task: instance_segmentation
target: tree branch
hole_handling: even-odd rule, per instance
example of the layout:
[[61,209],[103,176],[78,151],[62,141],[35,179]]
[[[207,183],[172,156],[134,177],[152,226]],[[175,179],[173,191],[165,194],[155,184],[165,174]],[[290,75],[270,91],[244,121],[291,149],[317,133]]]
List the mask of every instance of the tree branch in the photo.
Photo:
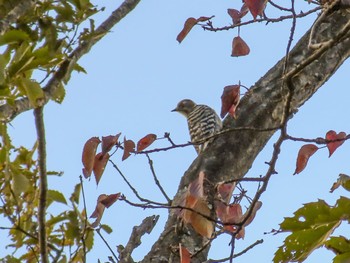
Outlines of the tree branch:
[[140,225],[134,227],[132,233],[128,242],[124,249],[123,248],[120,252],[120,263],[129,263],[134,262],[131,257],[131,255],[134,249],[138,247],[141,243],[141,237],[146,233],[150,234],[157,222],[159,218],[159,216],[152,215],[144,219]]
[[[286,121],[293,117],[294,113],[335,73],[340,66],[350,55],[350,33],[347,25],[350,20],[350,13],[344,9],[340,9],[329,14],[321,21],[315,32],[316,42],[328,44],[317,50],[308,50],[308,44],[310,33],[308,32],[302,37],[288,55],[288,67],[284,75],[284,59],[282,59],[259,80],[241,100],[240,106],[237,110],[237,120],[227,116],[224,122],[224,129],[232,129],[242,127],[254,127],[261,130],[271,127],[280,127],[283,136],[281,140],[287,137],[284,129]],[[173,203],[174,207],[179,204],[181,197],[189,184],[198,177],[200,171],[205,172],[208,185],[215,185],[219,182],[242,178],[247,173],[256,157],[276,130],[257,131],[251,130],[246,130],[222,134],[195,160],[183,176]],[[149,253],[141,262],[156,262],[161,259],[178,259],[178,255],[174,255],[169,248],[175,246],[180,242],[186,242],[186,248],[190,251],[195,251],[206,241],[189,226],[185,234],[164,231]],[[177,216],[174,212],[170,212],[165,229],[174,229],[178,221]],[[209,248],[202,251],[192,258],[192,262],[205,262]],[[208,187],[207,201],[212,206],[216,190]],[[290,91],[292,86],[292,96]]]
[[0,21],[0,35],[4,34],[5,31],[7,31],[11,24],[15,22],[16,20],[27,12],[31,9],[32,9],[35,3],[35,1],[31,0],[23,0],[19,2],[18,3],[9,13],[8,13],[6,17],[2,18]]
[[[48,82],[44,88],[44,95],[43,104],[46,104],[53,97],[57,90],[60,84],[65,80],[69,78],[74,66],[81,57],[90,51],[91,47],[104,37],[112,28],[115,25],[130,12],[133,10],[140,1],[141,0],[125,0],[119,7],[119,8],[112,12],[112,14],[93,32],[93,36],[88,40],[81,43],[69,56],[60,66],[56,72]],[[0,121],[5,122],[9,122],[15,118],[19,114],[25,111],[33,109],[33,107],[27,98],[24,98],[17,100],[13,103],[0,106]]]
[[43,107],[39,107],[34,109],[35,123],[37,132],[38,148],[39,173],[39,195],[38,218],[38,223],[39,229],[38,233],[40,254],[42,263],[48,263],[48,256],[46,232],[46,222],[45,215],[46,217],[47,195],[48,186],[47,182],[46,163],[46,143],[44,123],[43,116]]

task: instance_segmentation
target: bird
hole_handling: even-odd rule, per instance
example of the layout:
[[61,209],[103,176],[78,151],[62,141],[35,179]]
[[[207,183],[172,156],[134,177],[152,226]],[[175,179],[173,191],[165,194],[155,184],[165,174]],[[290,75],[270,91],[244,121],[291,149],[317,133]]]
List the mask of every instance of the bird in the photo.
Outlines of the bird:
[[213,109],[206,105],[201,105],[196,103],[189,99],[183,99],[177,104],[176,108],[171,111],[173,112],[177,112],[185,116],[188,123],[188,127],[192,143],[194,143],[195,150],[199,154],[204,151],[207,146],[214,140],[210,139],[200,144],[195,144],[198,142],[202,142],[202,141],[218,132],[222,129],[222,123],[219,117]]

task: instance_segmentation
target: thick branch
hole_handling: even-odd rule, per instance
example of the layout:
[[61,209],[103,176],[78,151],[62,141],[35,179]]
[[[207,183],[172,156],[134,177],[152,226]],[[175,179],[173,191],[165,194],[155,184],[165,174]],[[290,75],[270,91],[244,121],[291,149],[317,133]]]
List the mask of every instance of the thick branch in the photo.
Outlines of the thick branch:
[[34,110],[36,128],[37,132],[38,148],[39,175],[39,194],[38,217],[38,223],[39,229],[38,233],[40,254],[41,256],[41,262],[48,263],[48,255],[46,233],[46,223],[45,215],[46,217],[47,195],[48,185],[47,181],[46,162],[46,142],[44,125],[43,114],[43,107],[39,107]]
[[18,3],[17,4],[6,16],[0,20],[0,35],[4,34],[5,31],[7,31],[11,24],[16,22],[17,19],[33,8],[35,2],[32,0],[23,0]]
[[[199,155],[186,172],[180,183],[178,191],[174,199],[174,206],[181,199],[181,195],[191,181],[198,177],[199,171],[204,171],[210,186],[214,186],[217,182],[243,178],[242,177],[247,173],[256,157],[276,130],[267,129],[273,127],[279,127],[282,123],[288,97],[291,87],[293,91],[293,96],[290,101],[290,110],[287,114],[290,119],[297,111],[337,70],[340,66],[350,55],[350,30],[344,27],[350,19],[350,11],[343,9],[334,12],[325,17],[325,20],[320,22],[315,30],[315,34],[317,43],[327,43],[326,47],[314,50],[308,50],[309,32],[304,35],[289,54],[288,70],[283,76],[284,58],[265,74],[249,91],[242,99],[237,114],[238,118],[234,120],[229,117],[225,119],[224,125],[225,129],[230,129],[244,127],[253,127],[257,130],[239,130],[223,134],[214,141],[203,154]],[[176,257],[169,248],[175,246],[180,242],[185,242],[188,250],[193,252],[206,241],[190,228],[184,235],[173,231],[169,234],[169,229],[174,229],[177,223],[177,215],[170,213],[165,229],[149,253],[141,262],[169,262]],[[203,250],[194,257],[191,262],[203,262],[207,257],[208,250]],[[209,189],[208,202],[213,204],[214,189]],[[288,88],[284,83],[288,82]]]
[[[65,62],[61,64],[57,71],[53,76],[48,82],[44,88],[44,95],[43,103],[45,104],[52,98],[56,91],[62,81],[69,78],[70,75],[74,66],[81,57],[90,51],[91,47],[97,43],[101,39],[123,18],[136,7],[140,0],[125,0],[118,9],[115,10],[96,30],[93,34],[92,38],[86,41],[81,44],[70,54],[68,58]],[[16,100],[12,105],[6,104],[0,107],[0,121],[7,122],[11,121],[19,114],[25,111],[27,111],[33,108],[31,104],[27,98]]]

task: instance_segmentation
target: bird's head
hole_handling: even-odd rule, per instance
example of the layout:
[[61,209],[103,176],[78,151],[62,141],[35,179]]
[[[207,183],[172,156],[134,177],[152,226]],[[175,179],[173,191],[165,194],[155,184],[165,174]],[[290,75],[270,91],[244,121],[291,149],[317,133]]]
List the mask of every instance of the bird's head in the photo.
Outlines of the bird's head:
[[183,99],[178,103],[176,108],[171,111],[174,112],[178,112],[182,114],[186,117],[191,113],[196,105],[192,100],[188,99]]

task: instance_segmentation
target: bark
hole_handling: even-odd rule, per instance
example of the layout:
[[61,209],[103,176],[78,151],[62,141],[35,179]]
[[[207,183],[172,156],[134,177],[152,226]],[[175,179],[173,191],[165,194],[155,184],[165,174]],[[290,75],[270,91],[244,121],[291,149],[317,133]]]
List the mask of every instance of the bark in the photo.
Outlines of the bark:
[[[178,204],[182,194],[190,182],[197,178],[200,171],[204,171],[209,182],[208,194],[208,203],[213,206],[213,187],[216,183],[221,181],[241,178],[247,173],[256,157],[276,130],[267,130],[273,127],[280,127],[287,101],[290,100],[290,110],[287,114],[290,119],[297,111],[337,70],[350,54],[350,10],[341,9],[332,12],[319,22],[314,30],[315,39],[317,43],[327,43],[318,49],[312,50],[308,48],[309,36],[310,32],[306,33],[299,41],[289,54],[289,64],[285,75],[283,76],[284,58],[268,71],[250,90],[242,99],[237,114],[238,118],[234,120],[228,116],[225,120],[224,127],[230,129],[238,128],[237,130],[220,135],[208,149],[195,160],[183,176],[173,203]],[[163,232],[148,254],[141,262],[180,262],[176,248],[180,243],[193,253],[202,247],[205,240],[193,231],[190,226],[180,231],[176,231],[178,223],[177,215],[171,210]],[[191,262],[206,262],[209,247],[195,254]]]

